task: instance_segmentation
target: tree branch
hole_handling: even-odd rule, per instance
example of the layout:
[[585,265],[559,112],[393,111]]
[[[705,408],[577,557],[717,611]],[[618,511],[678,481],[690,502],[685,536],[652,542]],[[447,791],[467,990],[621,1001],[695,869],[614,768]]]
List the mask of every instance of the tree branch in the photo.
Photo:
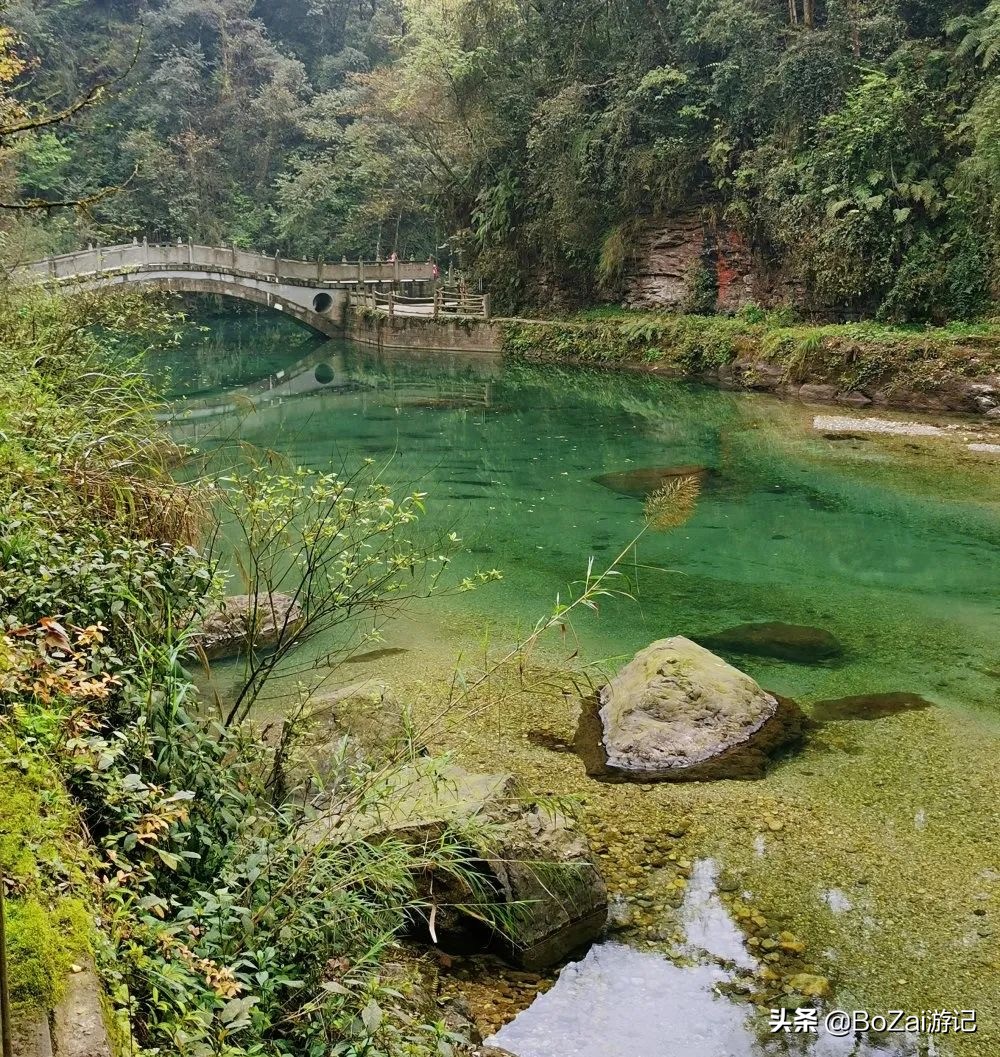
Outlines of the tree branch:
[[[0,146],[6,138],[64,123],[78,113],[99,101],[108,88],[125,80],[136,67],[143,43],[143,34],[141,28],[132,56],[127,67],[121,74],[92,86],[84,95],[68,106],[59,111],[25,119],[6,127],[0,127]],[[138,167],[124,183],[81,198],[60,200],[30,199],[14,202],[0,202],[0,210],[17,212],[48,211],[60,208],[86,208],[124,189],[138,173]]]
[[85,209],[126,189],[138,173],[138,165],[127,180],[121,184],[105,188],[90,195],[79,198],[52,201],[44,199],[29,199],[17,202],[6,202],[0,201],[0,210],[13,211],[45,211],[61,208],[76,208]]

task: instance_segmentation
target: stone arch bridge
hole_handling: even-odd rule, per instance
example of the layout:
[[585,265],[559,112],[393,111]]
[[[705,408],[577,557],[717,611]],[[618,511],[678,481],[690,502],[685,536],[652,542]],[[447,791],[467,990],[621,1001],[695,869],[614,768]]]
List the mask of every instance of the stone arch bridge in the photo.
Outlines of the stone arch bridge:
[[144,241],[110,247],[100,247],[48,258],[14,269],[16,280],[49,282],[78,289],[97,289],[122,284],[139,283],[174,292],[218,294],[257,303],[286,313],[321,333],[332,336],[343,333],[345,312],[351,290],[363,292],[367,301],[376,290],[405,291],[415,302],[432,293],[433,269],[432,262],[339,262],[307,261],[268,256],[233,248],[212,247],[189,243],[155,244]]

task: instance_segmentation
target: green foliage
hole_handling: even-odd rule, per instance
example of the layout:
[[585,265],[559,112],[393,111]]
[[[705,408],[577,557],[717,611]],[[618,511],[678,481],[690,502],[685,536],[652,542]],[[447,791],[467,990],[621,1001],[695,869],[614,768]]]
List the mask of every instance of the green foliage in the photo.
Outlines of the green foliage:
[[921,389],[958,376],[980,377],[991,372],[1000,361],[1000,333],[994,324],[954,324],[940,328],[894,326],[874,323],[803,325],[794,322],[785,311],[770,314],[752,305],[736,317],[673,316],[608,309],[591,310],[571,320],[539,322],[513,321],[504,322],[504,351],[514,362],[633,367],[689,375],[716,375],[719,368],[735,363],[749,379],[762,364],[779,367],[787,383],[816,382],[832,384],[842,391],[863,390]]
[[[226,722],[246,719],[269,676],[281,667],[286,678],[290,673],[285,661],[298,640],[308,635],[329,634],[340,628],[376,627],[412,598],[442,591],[442,577],[459,538],[454,534],[445,542],[415,543],[412,535],[427,495],[417,492],[398,498],[380,479],[380,471],[370,459],[354,474],[321,474],[301,469],[289,473],[269,472],[263,462],[220,481],[226,524],[234,541],[233,556],[243,592],[259,598],[282,594],[292,597],[303,612],[301,622],[283,621],[265,651],[252,641],[245,653],[242,686],[233,696]],[[458,589],[467,591],[500,575],[488,572],[463,581]]]
[[696,314],[710,314],[714,312],[718,294],[718,285],[716,275],[713,269],[704,261],[698,261],[687,278],[687,292],[685,300],[682,306],[683,311]]
[[[468,848],[489,849],[489,826],[469,821],[409,837],[379,832],[371,823],[401,810],[412,749],[376,763],[332,744],[323,783],[295,761],[302,716],[291,715],[280,738],[269,738],[247,714],[272,665],[254,653],[248,686],[228,724],[215,721],[185,672],[199,615],[222,588],[213,562],[179,535],[185,521],[164,522],[179,490],[162,471],[164,454],[177,454],[155,429],[152,395],[115,329],[126,319],[121,301],[80,302],[70,309],[47,295],[9,290],[0,317],[0,340],[10,356],[0,390],[4,472],[0,486],[0,867],[15,883],[10,904],[15,998],[19,1005],[47,1009],[71,965],[93,948],[131,1049],[233,1057],[252,1054],[449,1054],[456,1040],[440,1025],[414,1023],[404,980],[384,978],[383,963],[413,919],[433,913],[432,891],[448,892],[489,922],[491,887]],[[219,484],[243,540],[243,568],[250,590],[286,588],[299,595],[309,632],[352,620],[365,632],[409,594],[434,589],[447,560],[439,546],[427,554],[410,541],[423,496],[393,497],[368,466],[352,478],[268,470],[262,465]],[[143,492],[144,517],[107,500],[107,495]],[[83,907],[99,908],[103,931],[96,933]],[[457,584],[461,591],[495,574]]]
[[695,374],[729,363],[736,357],[740,340],[747,332],[747,326],[736,320],[698,316],[625,313],[620,312],[588,313],[593,319],[587,322],[533,322],[511,321],[504,324],[504,351],[512,357],[523,362],[577,363],[596,366],[644,363],[659,369]]
[[33,198],[47,192],[56,192],[63,186],[73,152],[51,131],[21,141],[16,152],[23,186]]
[[[146,13],[147,42],[131,87],[70,129],[22,140],[15,159],[23,191],[76,193],[98,184],[129,183],[129,191],[99,204],[90,216],[57,220],[25,240],[48,245],[135,234],[232,242],[311,258],[386,254],[447,256],[486,282],[499,312],[578,307],[600,297],[618,299],[645,226],[706,207],[744,237],[755,256],[754,273],[775,279],[812,315],[937,322],[989,313],[1000,243],[1000,95],[994,75],[1000,46],[998,3],[849,0],[790,5],[723,0],[599,5],[590,0],[538,6],[526,0],[461,0],[446,7],[396,0],[353,6],[342,0],[311,0],[306,15],[292,2],[165,0]],[[128,61],[139,15],[130,5],[40,5],[13,0],[7,15],[41,51],[41,69],[28,93],[68,102],[93,54],[118,70]],[[713,307],[711,286],[696,282],[689,308],[700,313]]]

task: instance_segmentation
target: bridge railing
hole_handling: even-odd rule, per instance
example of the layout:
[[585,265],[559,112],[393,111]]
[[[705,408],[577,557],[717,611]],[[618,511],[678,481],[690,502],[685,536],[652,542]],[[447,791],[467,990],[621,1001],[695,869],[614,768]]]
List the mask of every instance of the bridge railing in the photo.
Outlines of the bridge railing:
[[373,288],[363,288],[350,291],[351,304],[373,311],[385,313],[391,318],[395,316],[424,316],[436,319],[449,316],[457,316],[490,319],[490,307],[488,295],[476,293],[472,294],[460,289],[441,286],[429,297],[406,296],[394,291],[383,292]]
[[49,257],[14,269],[14,276],[21,279],[62,280],[111,272],[157,268],[229,271],[309,285],[337,284],[342,285],[430,281],[434,266],[429,262],[406,261],[342,262],[311,261],[264,255],[232,247],[215,247],[189,243],[150,243],[145,241],[108,247],[93,247],[82,251]]

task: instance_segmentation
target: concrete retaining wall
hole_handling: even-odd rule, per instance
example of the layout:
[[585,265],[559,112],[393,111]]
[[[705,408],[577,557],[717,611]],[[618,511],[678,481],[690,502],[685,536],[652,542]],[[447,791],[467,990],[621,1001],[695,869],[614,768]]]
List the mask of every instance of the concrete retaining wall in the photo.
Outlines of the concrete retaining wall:
[[466,318],[435,320],[431,318],[399,316],[390,319],[386,314],[375,317],[369,312],[350,307],[347,311],[347,336],[351,341],[380,348],[406,350],[432,350],[500,354],[502,345],[501,326],[495,321]]

